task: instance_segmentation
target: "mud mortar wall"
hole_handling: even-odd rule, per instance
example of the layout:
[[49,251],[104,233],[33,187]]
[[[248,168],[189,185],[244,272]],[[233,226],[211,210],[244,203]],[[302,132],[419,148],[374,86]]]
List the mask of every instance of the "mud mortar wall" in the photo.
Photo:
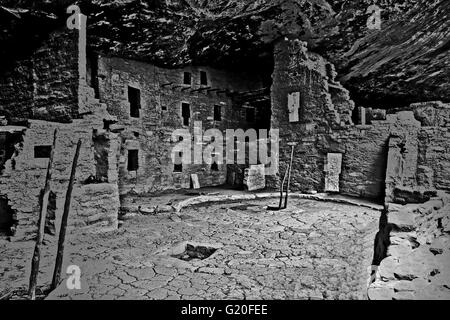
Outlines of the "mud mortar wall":
[[[448,153],[449,148],[450,106],[439,102],[430,102],[411,105],[410,110],[372,119],[367,124],[355,125],[351,117],[354,104],[350,99],[348,91],[335,81],[334,67],[320,56],[308,51],[301,41],[281,41],[275,47],[275,68],[273,76],[272,97],[272,129],[280,129],[280,174],[284,173],[286,166],[289,161],[291,149],[287,142],[297,142],[291,184],[293,190],[305,192],[312,191],[324,192],[328,153],[342,153],[343,157],[339,183],[340,193],[374,199],[391,201],[408,202],[418,195],[435,190],[448,190],[450,178]],[[294,92],[300,92],[299,122],[289,122],[288,95]],[[269,186],[276,187],[279,182],[269,178]]]
[[36,119],[52,121],[67,122],[71,119],[78,117],[78,104],[76,94],[78,90],[78,79],[77,32],[65,29],[52,33],[42,46],[27,58],[16,61],[15,65],[0,74],[0,114],[6,115],[8,119]]
[[[108,184],[90,185],[83,185],[82,182],[95,173],[95,166],[92,137],[93,125],[89,119],[75,120],[72,124],[60,124],[34,120],[30,121],[30,127],[25,134],[22,148],[18,149],[18,155],[7,161],[5,170],[0,180],[0,194],[4,194],[9,200],[10,206],[16,213],[18,223],[16,237],[18,239],[26,239],[34,236],[39,214],[38,196],[45,182],[48,159],[35,159],[34,154],[34,146],[52,145],[54,128],[58,128],[57,142],[55,152],[51,190],[57,195],[56,220],[57,227],[62,214],[64,201],[70,175],[71,165],[78,139],[82,139],[82,147],[77,169],[76,182],[73,193],[72,207],[69,224],[74,227],[87,227],[99,230],[117,227],[117,218],[119,203],[117,181],[110,179]],[[98,197],[100,192],[104,197]]]
[[[210,165],[204,164],[183,165],[183,173],[174,172],[174,165],[171,157],[172,149],[180,141],[172,141],[172,132],[177,129],[187,129],[191,134],[194,145],[194,121],[200,121],[202,125],[202,133],[209,129],[215,128],[223,132],[230,128],[241,128],[246,129],[253,124],[246,122],[245,109],[234,103],[231,97],[224,93],[210,92],[190,92],[203,87],[210,87],[214,89],[242,91],[261,89],[263,85],[258,77],[243,74],[235,74],[206,67],[189,67],[182,69],[164,69],[148,64],[124,59],[100,57],[99,64],[99,74],[100,100],[108,105],[108,111],[120,120],[116,127],[124,129],[120,134],[122,141],[122,147],[119,166],[120,184],[120,193],[126,193],[132,190],[138,193],[156,192],[171,189],[190,188],[190,174],[198,174],[200,186],[212,186],[226,184],[227,166],[219,164],[219,171],[212,171]],[[139,118],[130,116],[130,104],[128,100],[128,86],[139,88],[141,97]],[[137,171],[128,171],[128,150],[138,150],[139,158],[139,167]],[[181,103],[189,103],[191,112],[190,125],[184,127],[181,109]],[[221,121],[214,121],[214,105],[221,105]],[[184,72],[189,72],[192,76],[192,85],[182,85]],[[206,86],[200,86],[200,71],[206,72],[208,81]],[[259,116],[256,112],[256,121]]]
[[[43,147],[47,148],[52,145],[54,129],[58,129],[51,188],[56,195],[56,230],[59,228],[73,158],[78,139],[82,139],[82,147],[77,169],[76,183],[74,187],[71,211],[69,221],[69,228],[97,232],[116,229],[118,225],[118,210],[120,206],[117,174],[119,142],[117,135],[103,130],[103,120],[111,118],[106,109],[94,96],[94,90],[90,88],[79,78],[78,69],[79,60],[78,35],[76,31],[59,31],[54,33],[25,61],[18,61],[18,66],[8,75],[0,76],[0,104],[9,111],[15,111],[6,114],[8,120],[15,119],[31,119],[23,137],[23,141],[15,146],[16,152],[5,164],[5,169],[0,177],[0,195],[6,198],[13,212],[16,225],[15,240],[25,240],[34,237],[37,231],[37,222],[39,214],[39,194],[45,183],[48,159],[37,156],[35,148]],[[102,162],[95,158],[94,136],[102,135],[106,139]],[[91,176],[95,176],[100,166],[106,177],[104,183],[84,185],[85,180]],[[80,109],[91,111],[87,114],[80,116]]]

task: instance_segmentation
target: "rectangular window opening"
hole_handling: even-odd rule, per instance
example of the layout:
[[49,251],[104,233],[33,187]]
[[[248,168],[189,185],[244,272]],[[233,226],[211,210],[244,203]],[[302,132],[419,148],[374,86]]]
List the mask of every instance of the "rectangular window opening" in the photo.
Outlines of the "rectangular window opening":
[[184,72],[183,84],[186,85],[191,85],[192,83],[192,76],[190,72]]
[[190,124],[190,105],[187,103],[182,103],[182,111],[183,125],[185,126],[189,126]]
[[183,172],[183,164],[182,166],[183,153],[181,152],[179,152],[176,157],[175,159],[174,170],[175,173],[179,173]]
[[214,108],[214,121],[222,121],[221,106],[219,105],[215,105]]
[[255,121],[255,109],[253,108],[247,108],[246,111],[246,121],[250,123],[256,122]]
[[128,150],[128,171],[137,171],[139,167],[139,154],[138,150]]
[[35,146],[34,149],[34,158],[39,159],[41,159],[50,158],[51,150],[52,150],[52,146],[48,145],[43,145],[45,146]]
[[140,114],[141,103],[140,102],[141,99],[140,94],[140,90],[129,86],[128,89],[128,100],[130,104],[130,116],[135,118],[139,118]]
[[205,71],[201,71],[200,74],[200,84],[203,85],[208,85],[207,73]]

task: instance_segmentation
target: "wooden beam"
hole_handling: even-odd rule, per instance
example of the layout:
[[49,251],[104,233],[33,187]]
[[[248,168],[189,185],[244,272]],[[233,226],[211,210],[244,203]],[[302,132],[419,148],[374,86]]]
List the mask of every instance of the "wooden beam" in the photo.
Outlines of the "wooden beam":
[[70,210],[71,201],[74,182],[75,180],[76,170],[82,142],[80,138],[77,145],[74,158],[73,160],[70,178],[65,200],[64,207],[59,236],[57,253],[54,271],[52,280],[51,289],[52,290],[56,289],[60,281],[61,272],[64,253],[64,245],[68,218]]
[[205,88],[200,88],[193,90],[190,91],[192,92],[199,92],[210,89],[212,87],[203,87]]
[[173,84],[173,82],[169,82],[169,83],[162,84],[161,87],[164,87],[169,86]]
[[55,153],[56,139],[58,130],[55,128],[53,142],[48,165],[47,172],[44,189],[43,188],[42,197],[40,203],[41,205],[39,218],[38,223],[38,229],[36,242],[34,251],[32,259],[30,279],[29,285],[29,289],[28,293],[31,300],[35,300],[35,294],[40,261],[40,250],[43,240],[44,236],[48,202],[49,202],[49,196],[51,189],[51,180],[53,168],[52,169],[54,154]]

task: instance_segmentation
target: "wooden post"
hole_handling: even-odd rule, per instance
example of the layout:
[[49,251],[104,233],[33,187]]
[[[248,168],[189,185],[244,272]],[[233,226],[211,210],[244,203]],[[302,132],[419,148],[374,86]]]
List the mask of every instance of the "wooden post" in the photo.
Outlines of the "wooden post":
[[283,196],[283,192],[284,186],[288,172],[288,168],[286,168],[286,170],[282,180],[279,182],[281,182],[280,189],[280,198],[279,205],[280,206],[276,207],[269,206],[267,209],[271,211],[277,211],[281,210],[282,206]]
[[75,155],[73,160],[71,173],[68,187],[65,200],[59,236],[57,253],[54,271],[52,281],[51,290],[55,290],[59,283],[60,279],[63,259],[64,251],[64,245],[68,218],[70,209],[73,187],[75,179],[77,165],[81,146],[82,142],[80,138],[77,145]]
[[58,129],[55,129],[53,143],[50,155],[44,189],[42,195],[40,213],[38,223],[38,230],[36,242],[32,260],[29,287],[29,292],[28,292],[30,300],[35,300],[35,294],[38,274],[39,270],[40,256],[40,248],[43,241],[48,202],[51,188],[52,167],[55,150],[57,133]]
[[288,168],[287,168],[284,175],[281,186],[280,191],[280,198],[278,210],[280,210],[282,208],[283,196],[283,191],[285,183],[288,173]]
[[295,143],[291,143],[291,155],[289,169],[288,177],[287,188],[285,198],[284,209],[288,208],[287,207],[288,197],[290,185],[291,178],[291,174],[293,162],[294,153],[295,145],[296,145]]

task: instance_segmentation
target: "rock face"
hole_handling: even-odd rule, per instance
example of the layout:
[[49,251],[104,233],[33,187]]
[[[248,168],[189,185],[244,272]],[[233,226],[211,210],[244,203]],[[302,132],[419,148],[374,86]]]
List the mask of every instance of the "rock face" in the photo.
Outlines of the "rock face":
[[[365,30],[360,38],[355,40],[351,48],[340,57],[336,56],[334,52],[327,54],[325,50],[323,53],[336,63],[342,76],[341,81],[352,91],[356,102],[368,103],[370,99],[373,105],[404,105],[417,101],[433,100],[437,98],[448,102],[450,98],[450,57],[448,53],[450,41],[450,3],[446,0],[441,1],[405,1],[401,4],[387,4],[391,1],[382,1],[381,8],[383,9],[381,31]],[[391,11],[403,12],[402,6],[411,8],[400,17],[390,17]]]
[[[101,0],[87,1],[83,0],[78,3],[88,17],[90,44],[92,49],[123,57],[147,61],[162,66],[177,66],[191,64],[205,64],[218,67],[239,68],[251,66],[259,68],[271,66],[271,45],[263,41],[262,25],[269,19],[281,24],[287,24],[283,19],[290,19],[296,22],[308,19],[312,30],[299,30],[299,35],[308,42],[309,49],[316,51],[335,64],[342,83],[351,90],[353,100],[360,104],[382,106],[386,108],[408,105],[413,102],[428,100],[450,101],[449,88],[449,65],[450,3],[445,0],[428,1],[424,0],[384,0],[376,2],[381,10],[381,30],[369,30],[366,23],[371,14],[366,11],[374,2],[370,0],[345,1],[341,0],[315,1],[302,1],[301,14],[283,18],[284,1],[238,1],[234,0],[182,1],[111,1]],[[66,14],[60,12],[65,1],[59,1],[59,6],[30,2],[19,3],[25,8],[42,9],[44,16],[59,15],[61,22],[65,21]],[[16,18],[14,24],[8,22],[4,27],[9,35],[12,25],[21,24]],[[7,6],[12,1],[1,1]],[[25,37],[20,32],[16,37]],[[25,12],[22,20],[27,20]]]
[[449,198],[448,194],[439,196],[422,205],[408,205],[402,206],[390,205],[388,222],[390,231],[389,239],[390,245],[387,253],[388,257],[381,262],[376,275],[376,281],[370,284],[368,292],[369,298],[373,300],[395,300],[450,299],[450,246],[449,227],[450,211]]

